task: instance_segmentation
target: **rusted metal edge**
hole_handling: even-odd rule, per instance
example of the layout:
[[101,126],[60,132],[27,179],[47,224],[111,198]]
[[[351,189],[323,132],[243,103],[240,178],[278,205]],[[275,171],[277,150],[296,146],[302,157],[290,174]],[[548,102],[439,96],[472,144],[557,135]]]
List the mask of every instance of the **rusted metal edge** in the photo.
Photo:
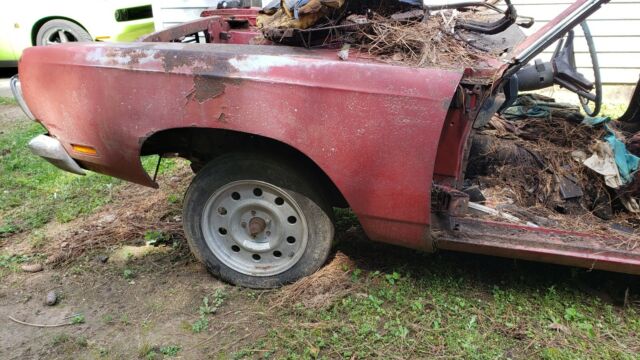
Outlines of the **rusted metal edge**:
[[622,247],[616,247],[614,243],[617,237],[605,237],[584,233],[544,228],[538,228],[476,219],[449,217],[441,217],[439,223],[439,229],[433,232],[436,248],[442,250],[449,250],[550,263],[640,275],[640,249],[630,249]]

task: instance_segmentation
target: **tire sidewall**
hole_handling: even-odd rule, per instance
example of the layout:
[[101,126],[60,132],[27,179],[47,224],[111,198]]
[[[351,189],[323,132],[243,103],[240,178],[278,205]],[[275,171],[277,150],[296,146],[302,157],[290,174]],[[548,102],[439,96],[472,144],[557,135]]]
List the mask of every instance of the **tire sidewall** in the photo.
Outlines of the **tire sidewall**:
[[[183,215],[183,222],[189,245],[196,258],[205,264],[212,274],[232,284],[255,288],[271,288],[280,286],[311,274],[324,264],[331,248],[334,231],[330,208],[320,194],[312,188],[312,180],[304,177],[290,166],[267,157],[258,155],[245,154],[224,156],[216,159],[201,169],[192,182],[185,196]],[[253,276],[240,273],[230,268],[216,257],[206,243],[201,226],[201,222],[205,205],[216,190],[228,183],[239,180],[260,180],[277,186],[285,191],[296,201],[307,221],[308,229],[307,245],[301,258],[290,268],[279,274],[271,276]]]
[[46,45],[44,40],[46,35],[51,31],[55,29],[63,29],[70,32],[75,36],[77,40],[76,42],[89,42],[93,41],[91,35],[83,28],[79,25],[70,21],[61,19],[53,19],[55,20],[50,20],[43,24],[39,29],[36,36],[36,45],[41,46]]

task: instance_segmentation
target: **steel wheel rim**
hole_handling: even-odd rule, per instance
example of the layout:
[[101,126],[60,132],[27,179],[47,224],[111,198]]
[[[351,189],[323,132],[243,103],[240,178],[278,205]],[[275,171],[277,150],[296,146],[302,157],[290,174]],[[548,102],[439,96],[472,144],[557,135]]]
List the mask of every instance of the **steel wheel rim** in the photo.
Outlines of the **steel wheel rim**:
[[44,38],[45,45],[49,45],[53,44],[71,42],[77,42],[78,40],[75,34],[67,30],[58,28],[56,29],[52,29],[48,31],[43,38]]
[[229,183],[216,191],[205,203],[201,224],[202,233],[208,247],[220,261],[232,269],[240,273],[253,276],[271,276],[279,274],[291,268],[300,260],[307,246],[308,230],[306,218],[297,202],[283,189],[265,182],[256,180],[243,180]]

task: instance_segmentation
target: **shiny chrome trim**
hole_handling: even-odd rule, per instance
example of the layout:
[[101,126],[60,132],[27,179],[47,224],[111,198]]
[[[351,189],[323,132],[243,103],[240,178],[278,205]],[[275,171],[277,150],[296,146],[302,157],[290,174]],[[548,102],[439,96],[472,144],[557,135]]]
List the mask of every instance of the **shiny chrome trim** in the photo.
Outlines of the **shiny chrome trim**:
[[28,146],[33,154],[40,156],[54,165],[63,170],[80,175],[85,175],[85,172],[71,156],[66,151],[59,140],[46,135],[38,135],[29,142]]
[[14,97],[24,113],[28,117],[35,122],[36,119],[28,107],[23,97],[20,81],[18,75],[14,75],[10,80],[10,87]]

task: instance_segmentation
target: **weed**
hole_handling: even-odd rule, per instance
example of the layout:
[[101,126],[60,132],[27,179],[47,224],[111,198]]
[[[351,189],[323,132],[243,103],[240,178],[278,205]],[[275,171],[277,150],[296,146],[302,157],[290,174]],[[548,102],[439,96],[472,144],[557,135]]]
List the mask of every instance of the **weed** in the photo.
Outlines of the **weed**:
[[17,101],[12,97],[0,97],[0,105],[17,105]]
[[220,288],[215,290],[213,295],[213,299],[210,304],[209,298],[206,295],[203,299],[203,304],[199,307],[199,312],[201,316],[212,314],[216,312],[219,307],[223,304],[225,297],[226,299],[226,294],[224,290]]
[[11,254],[13,255],[5,254],[0,254],[0,267],[15,269],[17,265],[25,263],[30,261],[31,257],[29,255]]
[[123,275],[124,279],[129,280],[133,279],[135,277],[135,273],[133,270],[129,269],[124,269],[123,271]]
[[29,242],[32,249],[38,249],[42,248],[45,243],[46,237],[43,231],[34,230],[31,234]]
[[191,329],[193,333],[199,333],[208,328],[209,324],[209,322],[207,318],[202,316],[199,318],[192,324]]
[[113,322],[113,317],[111,315],[107,314],[102,316],[102,320],[104,324],[112,324]]
[[145,341],[139,346],[138,351],[138,357],[140,358],[153,359],[156,355],[154,347],[147,342]]
[[86,337],[84,336],[80,336],[75,339],[75,344],[79,346],[79,347],[86,348],[88,345],[88,341]]
[[177,356],[178,353],[181,349],[181,347],[176,345],[168,345],[170,346],[161,347],[160,350],[161,353],[166,356],[173,357]]
[[199,318],[192,324],[191,328],[192,332],[199,333],[208,328],[209,324],[208,316],[215,313],[218,309],[223,303],[226,296],[224,289],[218,287],[215,291],[213,295],[213,300],[209,300],[209,296],[205,296],[202,301],[202,305],[198,308]]
[[178,204],[181,200],[181,196],[177,194],[169,194],[167,200],[170,204]]
[[83,265],[81,264],[75,264],[77,265],[73,265],[68,271],[68,274],[73,275],[78,275],[82,274],[85,270]]
[[80,324],[85,323],[85,316],[82,314],[78,314],[72,317],[71,322],[73,324]]
[[98,355],[99,353],[100,357],[107,357],[105,356],[109,355],[109,350],[107,348],[103,347],[100,347],[96,350],[98,350]]
[[394,285],[400,278],[401,277],[400,274],[394,271],[392,274],[386,274],[385,277],[388,283],[392,285]]
[[362,272],[362,270],[358,268],[355,268],[351,274],[351,280],[355,282],[358,280]]
[[69,335],[65,333],[61,333],[54,336],[52,340],[52,345],[54,346],[58,346],[67,342],[70,340],[70,336]]
[[157,231],[153,230],[155,231],[146,231],[144,236],[145,242],[149,245],[154,246],[158,246],[163,244],[167,244],[170,242],[171,238],[170,234],[161,231]]
[[150,319],[146,319],[142,321],[141,327],[145,333],[149,331],[154,325],[153,321],[149,320]]

